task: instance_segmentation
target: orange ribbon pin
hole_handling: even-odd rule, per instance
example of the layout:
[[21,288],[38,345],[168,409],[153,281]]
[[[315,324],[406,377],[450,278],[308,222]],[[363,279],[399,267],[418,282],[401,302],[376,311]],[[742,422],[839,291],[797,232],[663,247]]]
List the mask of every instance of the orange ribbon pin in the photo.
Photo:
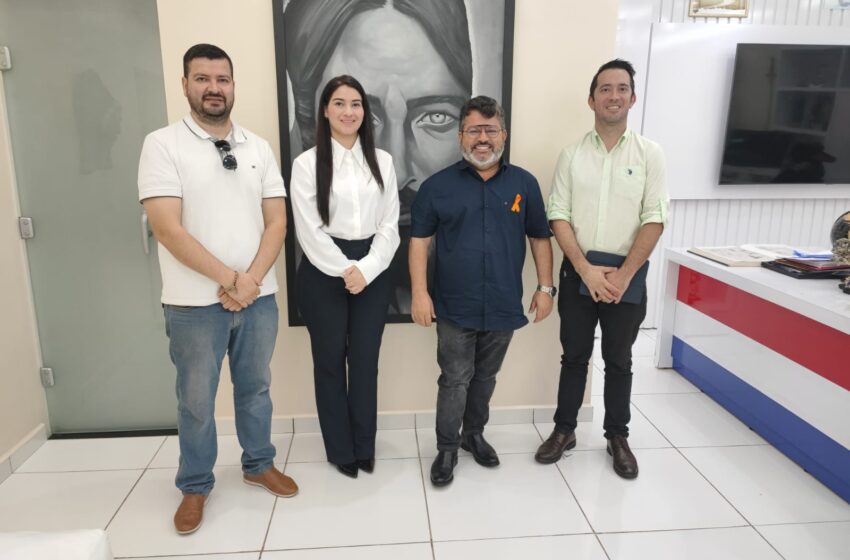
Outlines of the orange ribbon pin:
[[514,202],[511,208],[512,213],[513,212],[518,213],[520,212],[520,206],[519,204],[522,198],[520,194],[517,194],[515,198]]

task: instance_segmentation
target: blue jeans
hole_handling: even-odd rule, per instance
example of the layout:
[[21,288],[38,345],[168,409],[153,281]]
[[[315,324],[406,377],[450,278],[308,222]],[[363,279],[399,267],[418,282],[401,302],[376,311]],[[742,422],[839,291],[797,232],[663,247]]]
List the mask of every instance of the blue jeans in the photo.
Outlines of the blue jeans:
[[482,433],[489,418],[489,402],[496,386],[496,375],[500,369],[514,331],[481,331],[465,328],[444,320],[437,321],[438,348],[438,363],[442,372],[438,380],[438,392],[436,416],[437,447],[439,451],[456,451],[460,445],[461,439],[460,433],[461,427],[464,436]]
[[278,310],[274,295],[257,298],[254,304],[239,312],[229,312],[219,304],[202,307],[188,307],[165,305],[166,332],[170,340],[170,356],[177,369],[176,388],[178,403],[178,430],[181,457],[175,483],[184,494],[208,494],[216,481],[212,472],[217,456],[217,444],[214,414],[215,400],[223,357],[228,354],[234,393],[235,416],[238,439],[243,450],[242,467],[245,474],[258,474],[272,467],[276,451],[271,442],[271,426],[272,404],[269,393],[271,374],[269,366],[278,330]]

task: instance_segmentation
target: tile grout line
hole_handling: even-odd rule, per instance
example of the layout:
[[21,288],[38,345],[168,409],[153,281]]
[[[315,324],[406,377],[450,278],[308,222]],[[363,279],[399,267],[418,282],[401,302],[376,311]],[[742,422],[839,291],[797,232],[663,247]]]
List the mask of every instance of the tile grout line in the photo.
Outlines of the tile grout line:
[[772,544],[765,535],[761,533],[755,525],[751,525],[752,528],[764,541],[769,546],[777,553],[779,557],[785,560],[785,556]]
[[[732,508],[747,524],[747,526],[754,530],[781,558],[785,559],[780,552],[758,531],[752,523],[731,501],[724,493],[720,491],[696,465],[694,465],[678,446],[674,445],[660,429],[652,423],[648,416],[641,411],[637,405],[633,405],[639,410],[655,429],[659,431],[671,444],[678,454],[706,481],[712,489],[726,501]],[[702,448],[711,447],[710,445]],[[748,446],[739,446],[742,447],[750,447]]]
[[418,467],[422,484],[423,497],[425,502],[427,524],[428,522],[429,541],[431,552],[432,560],[436,560],[436,555],[433,534],[430,517],[430,511],[428,502],[426,484],[423,470],[422,457],[422,453],[420,447],[418,435],[418,429],[419,429],[416,417],[414,415],[414,428],[413,430],[416,443]]
[[746,525],[756,532],[780,557],[784,559],[784,556],[757,530],[755,526],[732,502],[727,496],[716,487],[714,483],[710,481],[706,475],[677,447],[675,447],[676,450],[693,469],[720,495],[747,524]]
[[[672,447],[709,485],[713,489],[718,493],[747,524],[751,529],[756,530],[752,524],[718,488],[688,459],[678,446],[674,445],[670,439],[653,422],[647,414],[643,413],[639,406],[630,400],[630,404],[635,407],[638,411],[647,421]],[[768,544],[784,560],[784,558],[769,541]],[[763,539],[767,542],[761,534],[756,531]],[[711,528],[702,528],[706,530]]]
[[117,515],[125,504],[129,497],[133,492],[138,485],[147,470],[148,469],[142,469],[139,475],[112,515],[104,528],[104,531],[107,531]]
[[[556,470],[564,482],[586,522],[592,533],[602,549],[606,557],[610,560],[610,556],[598,536],[594,527],[581,504],[577,498],[565,476],[561,469],[558,467],[557,462],[552,465]],[[540,438],[542,443],[544,439],[537,424],[532,423],[534,428]],[[563,460],[563,455],[559,461]]]
[[[258,557],[258,560],[260,560],[266,550],[266,546],[277,505],[280,499],[279,497],[275,496],[271,511],[271,513],[261,545]],[[292,448],[294,445],[295,434],[293,425],[293,432],[290,432],[290,441],[285,456],[282,473],[285,473],[288,466]]]
[[168,436],[164,436],[159,446],[148,461],[144,468],[141,471],[138,477],[134,483],[112,515],[103,530],[107,531],[111,524],[141,480],[155,458],[167,441]]
[[682,458],[708,483],[711,488],[715,490],[746,523],[753,530],[779,555],[779,557],[784,559],[784,557],[755,527],[746,516],[744,516],[725,494],[724,494],[711,482],[703,472],[692,463],[679,447],[673,444],[669,439],[650,419],[637,405],[630,400],[631,404],[643,415],[653,428],[657,430],[671,445]]

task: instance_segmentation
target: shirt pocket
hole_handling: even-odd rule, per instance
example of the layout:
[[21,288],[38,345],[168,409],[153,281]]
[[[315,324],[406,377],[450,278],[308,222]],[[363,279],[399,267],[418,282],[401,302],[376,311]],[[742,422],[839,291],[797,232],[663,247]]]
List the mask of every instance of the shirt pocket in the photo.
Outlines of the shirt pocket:
[[626,202],[639,205],[642,201],[646,183],[646,168],[642,165],[624,165],[616,169],[615,174],[615,186],[614,193],[616,197]]

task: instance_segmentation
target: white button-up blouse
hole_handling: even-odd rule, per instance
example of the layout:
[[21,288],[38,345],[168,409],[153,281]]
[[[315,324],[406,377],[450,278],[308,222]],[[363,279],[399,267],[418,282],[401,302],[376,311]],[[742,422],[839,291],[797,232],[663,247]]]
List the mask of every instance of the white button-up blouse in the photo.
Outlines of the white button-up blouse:
[[[335,140],[331,139],[333,154],[333,179],[329,203],[329,225],[323,225],[317,206],[316,169],[316,147],[304,152],[295,159],[290,182],[290,192],[297,238],[306,256],[314,266],[327,275],[341,277],[345,269],[352,265],[357,265],[368,285],[389,265],[400,243],[398,230],[399,204],[396,176],[391,154],[376,148],[376,157],[384,184],[383,191],[374,179],[366,161],[358,137],[352,149],[348,150]],[[374,235],[369,254],[358,261],[348,259],[334,243],[332,237],[350,240],[364,239]]]

